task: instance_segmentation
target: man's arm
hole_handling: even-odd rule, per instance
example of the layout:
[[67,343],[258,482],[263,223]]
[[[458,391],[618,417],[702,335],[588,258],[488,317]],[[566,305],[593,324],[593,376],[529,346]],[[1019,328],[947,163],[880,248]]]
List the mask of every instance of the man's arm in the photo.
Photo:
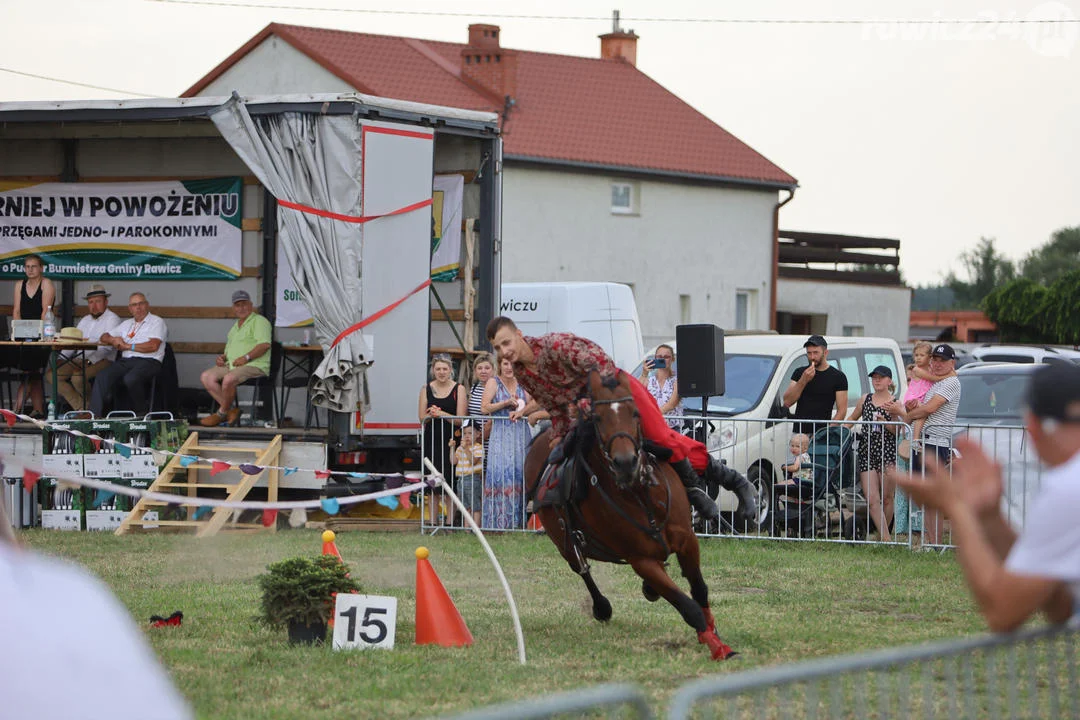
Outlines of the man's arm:
[[270,343],[260,343],[243,356],[236,358],[233,362],[233,367],[239,367],[245,365],[263,355],[269,350],[271,346]]
[[902,404],[895,402],[890,404],[890,412],[895,415],[899,416],[907,422],[912,422],[919,419],[925,418],[932,414],[946,404],[947,400],[944,396],[934,396],[923,404],[916,407],[911,410],[906,410]]
[[797,380],[793,379],[783,394],[782,401],[784,407],[789,408],[797,402],[801,396],[802,392],[810,378],[807,377],[809,367],[800,376]]
[[847,413],[848,399],[848,392],[845,388],[844,390],[837,390],[835,396],[836,410],[833,419],[835,421],[841,421],[845,419]]

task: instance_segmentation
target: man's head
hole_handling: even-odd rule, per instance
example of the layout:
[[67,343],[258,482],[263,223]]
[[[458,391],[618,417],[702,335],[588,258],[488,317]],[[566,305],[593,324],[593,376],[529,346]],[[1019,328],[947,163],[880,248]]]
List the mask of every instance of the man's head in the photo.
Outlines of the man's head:
[[936,375],[945,375],[955,369],[956,359],[956,354],[951,345],[941,343],[932,348],[930,356],[930,360],[931,372]]
[[523,360],[523,355],[528,352],[528,347],[524,340],[521,332],[510,318],[504,316],[500,316],[491,320],[487,326],[486,333],[487,338],[493,347],[499,358],[508,360],[512,363]]
[[1069,363],[1055,363],[1041,367],[1033,373],[1028,396],[1027,427],[1040,458],[1051,467],[1065,462],[1080,450],[1080,367]]
[[235,315],[238,319],[243,320],[247,318],[253,311],[253,305],[250,294],[246,291],[242,290],[237,290],[232,295],[232,307]]
[[137,322],[141,322],[149,313],[149,303],[147,297],[141,291],[130,294],[128,306],[133,318]]
[[110,294],[106,292],[104,286],[99,284],[93,284],[84,297],[91,315],[95,319],[101,316],[108,307],[108,298]]
[[827,363],[828,349],[826,340],[820,335],[811,335],[804,344],[808,361],[812,365],[817,369],[824,369]]

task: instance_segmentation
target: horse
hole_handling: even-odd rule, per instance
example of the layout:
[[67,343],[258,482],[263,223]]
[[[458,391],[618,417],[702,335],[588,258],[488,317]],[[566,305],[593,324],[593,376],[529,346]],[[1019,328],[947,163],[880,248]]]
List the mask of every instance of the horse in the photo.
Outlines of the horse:
[[[698,540],[693,530],[688,499],[679,477],[667,462],[658,461],[645,451],[639,417],[625,376],[603,378],[596,370],[589,374],[586,392],[577,405],[578,420],[565,463],[571,476],[563,479],[576,487],[565,501],[550,505],[535,496],[539,486],[550,489],[550,474],[558,470],[548,466],[550,429],[537,436],[528,451],[524,465],[528,494],[546,533],[573,570],[581,576],[592,599],[592,616],[603,623],[612,617],[612,607],[592,578],[588,560],[628,564],[643,579],[642,593],[650,603],[662,597],[680,613],[684,621],[696,631],[699,642],[708,646],[713,660],[724,660],[736,654],[716,633],[715,620],[709,606],[708,589],[701,572]],[[681,591],[665,570],[666,559],[674,552],[683,575],[690,583],[690,597]]]

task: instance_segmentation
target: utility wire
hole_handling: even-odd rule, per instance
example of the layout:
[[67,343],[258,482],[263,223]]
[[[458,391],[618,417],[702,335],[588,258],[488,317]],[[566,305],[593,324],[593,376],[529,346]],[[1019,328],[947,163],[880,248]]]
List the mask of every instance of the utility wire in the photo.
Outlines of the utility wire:
[[4,67],[0,67],[0,72],[31,78],[86,88],[139,97],[160,97],[157,95],[135,92],[64,79],[20,71]]
[[[1051,19],[1013,18],[919,18],[915,19],[893,18],[820,19],[808,18],[728,18],[620,17],[620,22],[739,24],[812,25],[861,25],[894,22],[917,25],[972,25],[1075,24],[1080,23],[1080,18],[1070,17]],[[560,15],[535,15],[475,12],[390,10],[382,9],[343,8],[238,2],[219,2],[212,0],[143,0],[157,3],[228,8],[244,8],[407,16],[456,17],[468,18],[481,17],[496,19],[527,20],[611,21],[612,16]]]

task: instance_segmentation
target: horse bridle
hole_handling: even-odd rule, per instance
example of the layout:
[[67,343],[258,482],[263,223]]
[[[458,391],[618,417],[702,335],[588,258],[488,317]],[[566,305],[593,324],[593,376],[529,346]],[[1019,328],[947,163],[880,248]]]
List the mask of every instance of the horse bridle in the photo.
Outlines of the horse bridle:
[[618,403],[633,402],[632,395],[603,400],[594,399],[591,389],[591,375],[598,371],[592,370],[589,377],[590,381],[586,386],[587,398],[590,406],[587,411],[579,405],[579,409],[586,413],[586,418],[593,423],[601,453],[613,477],[618,477],[611,454],[611,449],[614,441],[620,438],[626,438],[631,442],[635,453],[639,460],[638,469],[638,480],[644,471],[644,463],[641,458],[642,448],[642,433],[639,421],[636,436],[624,431],[619,431],[605,439],[600,431],[599,418],[591,409],[599,405],[613,405]]

